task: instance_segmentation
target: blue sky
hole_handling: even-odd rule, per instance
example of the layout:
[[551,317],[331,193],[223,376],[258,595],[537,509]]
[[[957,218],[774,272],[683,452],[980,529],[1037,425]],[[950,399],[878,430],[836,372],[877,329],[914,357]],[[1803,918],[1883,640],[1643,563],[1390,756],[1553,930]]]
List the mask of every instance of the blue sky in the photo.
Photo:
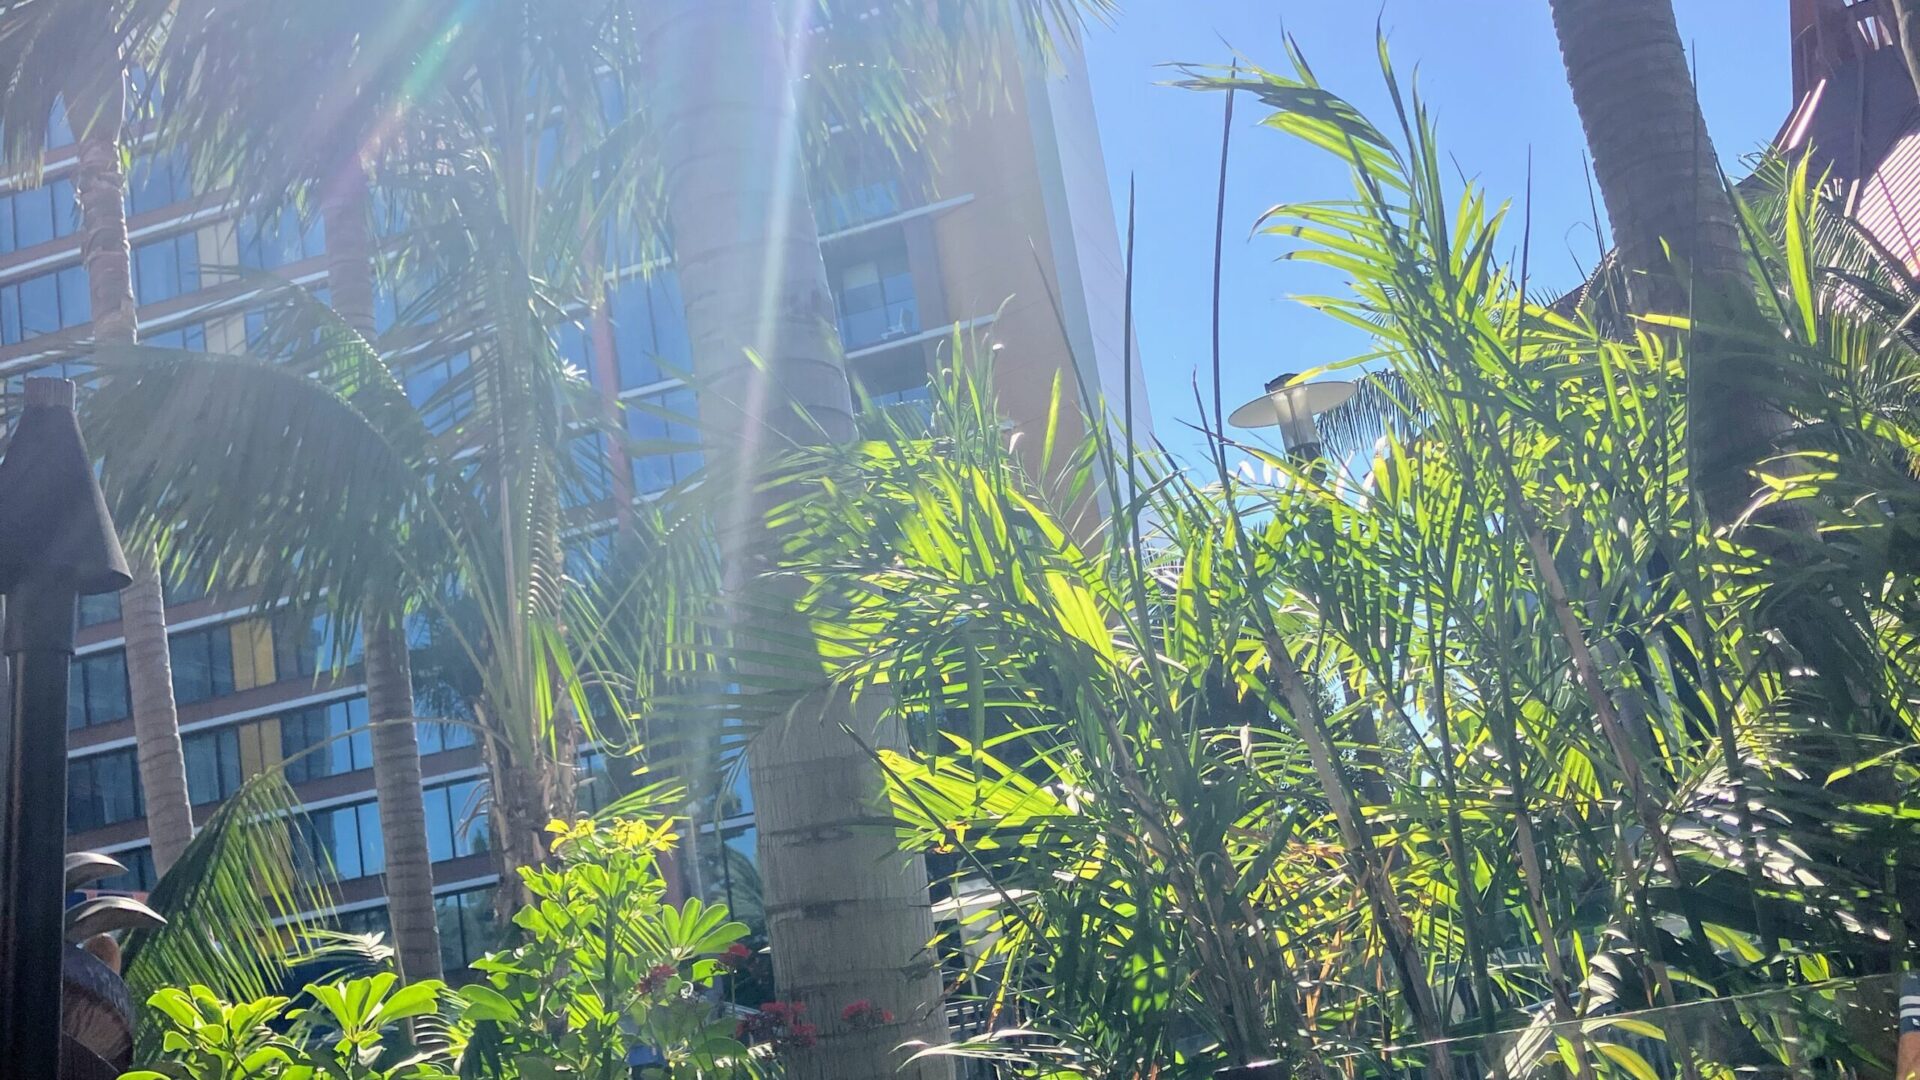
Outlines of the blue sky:
[[[1225,62],[1235,53],[1268,68],[1284,67],[1283,30],[1296,38],[1322,82],[1385,122],[1387,108],[1374,49],[1376,14],[1389,33],[1395,65],[1404,80],[1414,69],[1439,125],[1443,148],[1498,199],[1521,201],[1529,147],[1534,158],[1534,275],[1540,286],[1575,284],[1597,256],[1582,158],[1585,142],[1565,83],[1546,0],[1129,0],[1114,25],[1089,32],[1089,65],[1106,161],[1123,236],[1129,175],[1139,184],[1135,318],[1156,431],[1171,450],[1192,461],[1202,442],[1192,428],[1194,374],[1209,395],[1210,275],[1222,97],[1156,85],[1174,77],[1166,61]],[[1227,407],[1255,395],[1265,380],[1283,371],[1302,370],[1364,350],[1355,334],[1287,298],[1337,287],[1338,281],[1303,264],[1275,262],[1280,241],[1248,233],[1258,213],[1277,202],[1344,197],[1350,190],[1344,169],[1275,131],[1254,126],[1263,111],[1243,96],[1237,110],[1227,203],[1222,349]],[[1791,106],[1786,0],[1674,0],[1683,34],[1696,48],[1703,105],[1717,148],[1738,174],[1737,159],[1770,140]]]

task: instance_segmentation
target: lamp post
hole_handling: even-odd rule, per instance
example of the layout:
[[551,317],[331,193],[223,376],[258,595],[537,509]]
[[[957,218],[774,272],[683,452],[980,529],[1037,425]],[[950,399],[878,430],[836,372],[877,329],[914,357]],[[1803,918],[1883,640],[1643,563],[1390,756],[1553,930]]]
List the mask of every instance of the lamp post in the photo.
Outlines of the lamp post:
[[1285,373],[1267,382],[1262,395],[1236,408],[1227,420],[1230,425],[1246,430],[1278,428],[1285,448],[1296,461],[1310,462],[1319,457],[1322,443],[1315,424],[1315,418],[1346,402],[1356,393],[1356,384],[1341,379],[1298,384],[1298,374]]
[[11,713],[0,733],[0,1061],[10,1076],[55,1078],[61,1074],[62,969],[65,954],[66,712],[78,596],[121,590],[131,579],[74,414],[74,383],[61,379],[27,379],[25,407],[0,468],[0,591],[7,598],[3,646],[11,666]]
[[1902,979],[1898,1002],[1897,1080],[1920,1080],[1920,972],[1909,972]]

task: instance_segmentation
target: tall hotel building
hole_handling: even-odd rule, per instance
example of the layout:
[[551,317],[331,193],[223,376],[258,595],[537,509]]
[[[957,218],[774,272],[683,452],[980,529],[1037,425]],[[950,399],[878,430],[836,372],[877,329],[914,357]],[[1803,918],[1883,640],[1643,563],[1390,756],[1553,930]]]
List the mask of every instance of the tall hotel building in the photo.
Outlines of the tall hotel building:
[[[1036,60],[1013,63],[993,111],[936,130],[917,159],[846,171],[862,178],[851,188],[813,195],[850,370],[877,402],[922,400],[955,328],[991,334],[995,385],[1010,427],[1036,445],[1057,377],[1065,376],[1064,400],[1120,401],[1127,365],[1122,336],[1123,264],[1084,66],[1071,54],[1044,71]],[[248,602],[175,587],[168,591],[171,660],[191,797],[202,821],[250,775],[366,723],[364,676],[356,663],[330,672],[334,651],[313,622],[285,614],[264,618]],[[141,152],[129,174],[128,213],[141,338],[150,345],[240,353],[266,322],[259,290],[210,267],[235,266],[273,273],[325,296],[324,235],[316,222],[238,217],[218,192],[193,191],[178,161]],[[71,136],[56,130],[39,185],[0,188],[0,408],[16,409],[23,378],[34,373],[85,376],[90,329],[85,273],[79,260]],[[69,847],[111,853],[132,869],[110,887],[140,892],[153,884],[116,596],[86,601],[69,705]],[[420,735],[427,815],[446,966],[456,972],[493,941],[492,893],[498,874],[480,811],[485,769],[467,728],[422,723]],[[562,348],[607,394],[681,413],[697,408],[692,393],[661,374],[689,366],[689,345],[672,269],[643,278],[631,267],[614,284],[606,309],[558,330]],[[286,773],[310,820],[307,838],[333,866],[339,922],[363,930],[384,924],[383,859],[365,730],[288,763]],[[699,885],[751,914],[752,815],[743,792],[705,843]],[[645,498],[682,478],[698,456],[670,453],[633,459],[609,444],[606,496]],[[456,355],[408,363],[401,373],[410,395],[421,403],[462,365]],[[638,440],[692,439],[692,431],[638,408],[625,413]],[[391,295],[380,304],[382,329],[396,318]]]

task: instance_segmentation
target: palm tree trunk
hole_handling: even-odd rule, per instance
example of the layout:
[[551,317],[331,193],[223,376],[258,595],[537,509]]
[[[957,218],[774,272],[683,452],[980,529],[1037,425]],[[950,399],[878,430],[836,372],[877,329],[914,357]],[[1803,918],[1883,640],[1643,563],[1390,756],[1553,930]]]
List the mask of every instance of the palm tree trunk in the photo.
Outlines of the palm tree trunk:
[[[833,321],[833,304],[797,152],[792,76],[773,5],[762,0],[663,0],[643,6],[642,48],[654,80],[646,99],[654,106],[677,264],[697,370],[703,380],[702,421],[712,454],[756,464],[789,444],[850,436],[852,404]],[[804,1003],[821,1032],[817,1045],[792,1055],[787,1074],[797,1080],[930,1080],[953,1075],[945,1060],[924,1061],[900,1072],[894,1048],[912,1038],[942,1043],[947,1038],[938,965],[926,954],[932,926],[924,862],[897,851],[878,769],[841,726],[876,727],[879,715],[854,715],[844,695],[822,693],[796,706],[791,720],[761,734],[750,747],[749,770],[759,823],[759,853],[777,983],[782,997]],[[730,589],[737,595],[766,557],[765,496],[744,485],[732,504],[740,516],[721,525]],[[858,1030],[840,1022],[842,1008],[860,999],[894,1013],[896,1023]],[[719,474],[752,486],[752,469],[745,467]]]
[[373,776],[379,808],[385,859],[385,881],[390,925],[402,976],[410,981],[443,977],[433,893],[433,872],[428,846],[419,750],[413,718],[411,671],[405,633],[396,611],[369,609],[365,617],[365,665]]
[[[131,552],[133,582],[123,594],[122,622],[135,735],[138,771],[144,793],[153,862],[158,875],[170,869],[194,834],[173,690],[162,587],[150,553]],[[120,142],[125,106],[124,81],[103,79],[107,91],[90,100],[77,94],[69,105],[69,123],[77,135],[75,183],[94,339],[97,346],[132,345],[137,341],[137,309],[131,285],[130,250],[125,213],[125,177],[120,166]]]
[[1905,62],[1918,94],[1920,91],[1920,0],[1891,0],[1895,12],[1897,35]]
[[[1752,326],[1759,315],[1736,218],[1698,102],[1670,0],[1551,0],[1552,13],[1572,93],[1592,152],[1594,170],[1628,278],[1629,302],[1635,313],[1688,314],[1704,327]],[[1724,525],[1739,517],[1757,486],[1748,475],[1791,424],[1767,393],[1770,380],[1755,362],[1759,349],[1698,331],[1691,342],[1691,381],[1690,442],[1696,478],[1713,524]]]
[[155,873],[162,876],[175,863],[195,834],[172,685],[165,607],[161,581],[149,556],[133,561],[133,581],[122,594],[122,621],[136,745],[137,766],[143,792]]
[[[427,837],[420,759],[415,725],[410,661],[400,602],[393,594],[373,596],[364,615],[364,656],[373,775],[380,815],[389,921],[402,975],[408,980],[439,979],[443,975],[433,891],[433,873]],[[329,285],[332,302],[344,321],[370,340],[374,334],[374,279],[366,184],[356,165],[349,167],[324,200]]]

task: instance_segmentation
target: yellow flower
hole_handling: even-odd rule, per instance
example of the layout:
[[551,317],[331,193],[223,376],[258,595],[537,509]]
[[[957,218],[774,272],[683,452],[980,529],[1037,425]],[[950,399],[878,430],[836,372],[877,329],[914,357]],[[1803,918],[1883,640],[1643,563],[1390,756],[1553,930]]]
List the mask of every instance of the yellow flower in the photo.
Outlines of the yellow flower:
[[546,831],[554,836],[552,846],[556,848],[571,842],[593,836],[597,824],[590,818],[583,818],[573,824],[557,818],[549,822]]

